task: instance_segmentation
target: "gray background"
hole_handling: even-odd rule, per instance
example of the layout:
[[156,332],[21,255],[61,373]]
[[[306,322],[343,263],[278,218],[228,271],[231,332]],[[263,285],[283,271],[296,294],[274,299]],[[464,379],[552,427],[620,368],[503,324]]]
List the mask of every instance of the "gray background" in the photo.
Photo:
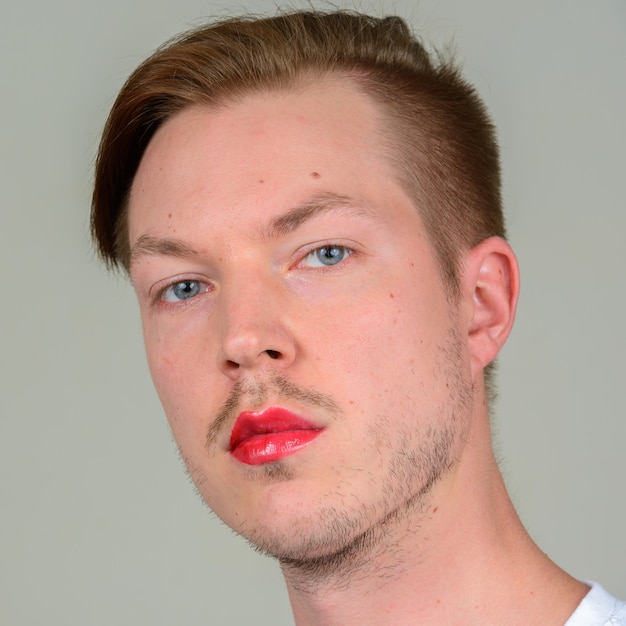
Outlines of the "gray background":
[[[188,484],[145,368],[138,316],[130,286],[98,266],[88,240],[88,213],[93,160],[100,130],[114,96],[131,69],[164,39],[210,15],[248,11],[273,12],[275,2],[260,0],[234,4],[204,0],[61,0],[18,3],[2,0],[0,72],[1,305],[0,375],[0,623],[61,625],[212,624],[291,624],[290,610],[277,566],[255,554],[211,516]],[[500,128],[509,230],[522,267],[523,290],[516,328],[500,360],[500,399],[496,407],[497,446],[506,478],[523,520],[541,547],[575,576],[600,580],[610,592],[626,598],[626,508],[624,484],[626,311],[625,281],[626,7],[624,0],[425,0],[337,4],[405,15],[431,42],[454,40],[468,77],[477,84]]]

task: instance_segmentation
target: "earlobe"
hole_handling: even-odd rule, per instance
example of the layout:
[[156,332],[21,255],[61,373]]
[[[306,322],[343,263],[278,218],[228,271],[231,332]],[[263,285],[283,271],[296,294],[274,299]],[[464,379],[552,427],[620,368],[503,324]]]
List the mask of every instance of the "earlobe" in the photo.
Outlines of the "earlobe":
[[470,250],[464,272],[464,291],[471,306],[468,327],[468,342],[471,358],[473,376],[494,360],[509,335],[514,321],[519,291],[519,271],[516,257],[508,243],[499,237],[492,237],[483,241]]

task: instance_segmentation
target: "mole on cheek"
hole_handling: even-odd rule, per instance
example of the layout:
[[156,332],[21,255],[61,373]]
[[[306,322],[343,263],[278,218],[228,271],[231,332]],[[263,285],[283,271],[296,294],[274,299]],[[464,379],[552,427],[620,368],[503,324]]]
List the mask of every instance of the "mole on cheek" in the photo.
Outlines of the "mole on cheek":
[[321,178],[321,174],[315,171],[313,172],[311,172],[311,177],[315,179],[317,179]]

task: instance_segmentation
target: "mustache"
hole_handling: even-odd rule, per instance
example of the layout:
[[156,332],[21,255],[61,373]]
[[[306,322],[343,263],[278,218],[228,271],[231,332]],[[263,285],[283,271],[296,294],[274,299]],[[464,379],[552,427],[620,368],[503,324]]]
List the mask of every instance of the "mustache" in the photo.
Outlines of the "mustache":
[[278,401],[283,400],[295,400],[308,407],[321,409],[336,416],[342,414],[342,410],[332,397],[318,392],[312,389],[299,387],[280,375],[274,375],[267,381],[243,380],[236,382],[230,393],[208,428],[206,439],[207,449],[211,446],[225,429],[230,429],[239,414],[244,403],[250,408],[260,407],[270,395]]

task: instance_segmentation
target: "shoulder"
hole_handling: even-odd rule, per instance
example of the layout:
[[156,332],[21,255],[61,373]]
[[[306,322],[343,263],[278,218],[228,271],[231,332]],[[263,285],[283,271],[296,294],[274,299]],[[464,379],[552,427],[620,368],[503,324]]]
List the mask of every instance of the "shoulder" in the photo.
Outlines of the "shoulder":
[[626,603],[617,599],[612,596],[597,583],[587,583],[591,586],[589,591],[575,611],[564,626],[626,626]]

